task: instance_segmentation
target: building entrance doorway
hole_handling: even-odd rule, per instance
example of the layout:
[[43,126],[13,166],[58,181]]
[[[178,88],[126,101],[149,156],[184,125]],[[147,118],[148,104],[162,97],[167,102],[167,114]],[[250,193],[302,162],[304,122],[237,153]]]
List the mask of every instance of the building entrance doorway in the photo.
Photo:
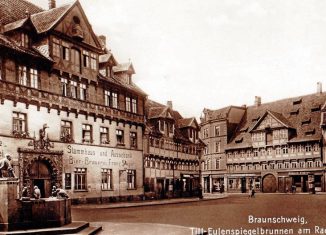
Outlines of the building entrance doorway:
[[51,194],[51,179],[52,171],[51,167],[46,161],[42,160],[37,160],[32,163],[30,170],[29,168],[29,174],[31,181],[31,185],[30,192],[34,192],[34,186],[38,186],[41,192],[41,197],[49,197]]

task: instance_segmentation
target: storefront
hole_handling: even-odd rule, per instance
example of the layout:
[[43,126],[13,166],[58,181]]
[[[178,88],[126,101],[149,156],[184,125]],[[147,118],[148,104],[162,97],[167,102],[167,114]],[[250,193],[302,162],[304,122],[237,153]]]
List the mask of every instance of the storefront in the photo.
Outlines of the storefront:
[[227,176],[227,183],[228,181],[227,187],[228,185],[227,190],[229,192],[238,192],[245,193],[249,191],[247,190],[254,188],[256,192],[260,192],[261,190],[261,176],[258,174],[233,174]]

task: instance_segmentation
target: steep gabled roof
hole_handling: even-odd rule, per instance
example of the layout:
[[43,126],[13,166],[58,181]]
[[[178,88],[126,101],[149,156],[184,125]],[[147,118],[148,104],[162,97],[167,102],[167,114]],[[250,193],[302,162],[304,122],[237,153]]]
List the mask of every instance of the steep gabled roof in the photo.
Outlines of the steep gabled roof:
[[[250,130],[250,127],[254,126],[258,120],[265,115],[267,110],[276,118],[290,128],[294,128],[294,135],[289,140],[289,142],[314,141],[320,140],[322,135],[320,126],[321,122],[321,109],[313,110],[313,107],[322,107],[326,101],[326,93],[322,93],[320,94],[312,94],[304,96],[285,99],[263,104],[259,106],[248,106],[245,114],[241,122],[238,127],[233,139],[227,144],[227,149],[244,148],[252,146],[252,142]],[[295,109],[298,112],[291,112]]]
[[44,11],[43,9],[27,1],[23,0],[0,0],[0,24],[5,25],[26,18],[26,13],[31,14],[35,14]]
[[12,50],[16,52],[25,54],[38,58],[45,60],[46,59],[52,61],[52,60],[48,58],[41,53],[37,50],[24,47],[19,45],[14,41],[6,36],[2,34],[0,34],[0,48],[6,48]]
[[[0,0],[0,23],[7,26],[4,27],[6,31],[12,30],[21,27],[23,24],[23,20],[29,17],[31,20],[35,29],[38,34],[44,33],[54,28],[68,13],[74,6],[78,6],[82,15],[84,16],[85,21],[89,28],[93,39],[98,47],[103,48],[98,38],[94,33],[90,24],[78,0],[77,0],[72,3],[68,4],[58,7],[47,10],[44,10],[38,7],[23,0],[18,0],[8,1],[11,4],[6,4],[7,1],[4,0]],[[18,9],[13,11],[18,13],[16,17],[10,13],[11,9],[15,9],[16,8]],[[32,9],[32,11],[28,10],[28,14],[26,14],[26,9]],[[2,17],[2,12],[4,13]]]
[[190,117],[192,118],[185,118],[179,119],[177,123],[178,123],[178,127],[181,128],[191,127],[196,126],[194,127],[198,128],[198,124],[195,117]]
[[131,62],[126,62],[128,63],[124,63],[118,64],[119,65],[113,67],[113,72],[117,73],[120,72],[124,72],[131,71],[133,75],[134,73],[135,75],[135,71],[133,66]]
[[172,110],[168,107],[166,106],[164,107],[153,107],[149,109],[148,116],[149,119],[158,118],[165,118],[174,119],[173,116]]
[[62,6],[41,12],[31,15],[31,19],[36,29],[37,33],[41,33],[46,32],[53,28],[62,18],[75,4],[76,3],[71,3],[73,4],[66,4]]
[[253,131],[262,121],[265,117],[269,114],[275,119],[283,125],[284,127],[289,128],[293,128],[291,123],[290,123],[288,119],[287,119],[280,113],[275,112],[268,110],[266,110],[265,114],[256,121],[258,122],[254,122],[252,126],[252,127],[249,128],[249,132]]
[[118,63],[115,58],[113,54],[110,52],[107,53],[99,56],[99,63],[106,63],[110,61],[111,58],[114,62],[114,64],[118,64]]

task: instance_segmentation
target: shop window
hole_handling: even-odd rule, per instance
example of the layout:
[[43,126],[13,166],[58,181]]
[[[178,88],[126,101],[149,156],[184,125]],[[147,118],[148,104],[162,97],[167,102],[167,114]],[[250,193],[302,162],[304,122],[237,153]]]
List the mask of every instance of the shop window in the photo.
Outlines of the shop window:
[[165,122],[163,120],[159,120],[159,130],[162,132],[164,132],[165,128]]
[[[221,141],[220,143],[219,141],[215,143],[215,151],[216,153],[220,153],[221,149]],[[244,153],[242,150],[242,158]]]
[[53,38],[52,43],[53,47],[52,47],[53,49],[52,50],[53,56],[58,57],[60,57],[60,40],[59,40],[55,38]]
[[71,173],[65,173],[65,179],[64,177],[65,183],[65,189],[70,190],[71,188]]
[[87,190],[87,168],[75,168],[74,175],[74,189],[77,190]]
[[131,101],[130,97],[126,96],[125,100],[126,104],[126,110],[127,112],[131,112]]
[[37,88],[35,89],[39,88],[38,81],[38,71],[35,69],[30,69],[30,86],[33,88]]
[[[32,68],[28,68],[25,66],[18,66],[18,83],[21,85],[25,86],[29,86],[33,88],[39,88],[39,81],[38,72],[37,70]],[[1,72],[1,68],[0,70]]]
[[130,132],[130,147],[135,148],[137,148],[137,133],[135,132]]
[[279,130],[274,130],[273,133],[273,138],[274,140],[279,139]]
[[215,169],[220,169],[220,159],[216,159],[215,164]]
[[85,143],[90,143],[94,142],[92,140],[92,126],[87,124],[83,124],[82,127],[82,142]]
[[69,143],[73,142],[72,133],[72,122],[68,121],[66,121],[62,120],[61,123],[61,130],[60,139],[62,142]]
[[307,167],[310,168],[313,166],[312,161],[308,161],[307,163]]
[[112,188],[112,169],[110,169],[102,168],[101,171],[101,189],[104,190],[111,190]]
[[20,137],[24,138],[29,136],[27,129],[27,115],[24,113],[17,112],[13,112],[13,135],[16,137]]
[[71,51],[71,57],[72,67],[71,67],[73,71],[77,73],[81,73],[81,66],[80,55],[80,51],[79,51],[76,49],[72,48]]
[[128,189],[135,189],[136,187],[136,170],[127,170],[127,183]]
[[137,100],[133,98],[132,101],[132,113],[137,113]]
[[87,68],[90,67],[90,61],[89,52],[87,51],[83,51],[83,66]]
[[302,153],[304,150],[303,145],[299,145],[298,148],[298,153]]
[[281,149],[282,148],[278,147],[276,149],[276,155],[280,155],[281,153]]
[[173,134],[174,132],[174,128],[175,130],[174,124],[170,123],[169,126],[169,133]]
[[314,144],[313,146],[313,150],[314,152],[318,152],[319,150],[319,144]]
[[29,39],[28,34],[24,33],[21,33],[21,37],[20,46],[27,47],[29,47]]
[[100,143],[103,144],[109,144],[109,129],[106,127],[100,127]]
[[68,80],[65,78],[61,78],[61,95],[66,97],[68,94]]
[[305,146],[305,152],[311,152],[312,148],[312,146],[308,144],[308,145]]
[[208,128],[206,128],[205,130],[204,128],[203,135],[204,138],[208,138],[209,137]]
[[220,136],[220,127],[219,126],[215,126],[215,128],[214,132],[216,137],[219,136]]
[[285,145],[282,149],[282,153],[284,154],[288,154],[288,147],[286,146]]
[[118,146],[119,145],[124,145],[124,131],[122,130],[117,129],[116,132],[116,137]]
[[70,87],[71,97],[76,99],[77,98],[78,90],[78,86],[76,81],[70,81]]
[[118,108],[118,94],[116,92],[112,92],[112,107],[114,108]]
[[65,60],[69,61],[70,59],[70,53],[69,44],[65,42],[62,42],[62,58]]
[[91,58],[90,56],[91,62],[91,69],[96,70],[97,70],[97,58],[96,54],[92,53],[91,54]]
[[106,90],[104,92],[105,106],[110,106],[111,102],[111,95],[110,91]]
[[79,93],[80,97],[78,97],[82,100],[86,100],[87,95],[87,91],[86,84],[80,84],[80,95]]
[[18,69],[18,76],[19,84],[25,86],[27,86],[27,67],[25,66],[19,66]]

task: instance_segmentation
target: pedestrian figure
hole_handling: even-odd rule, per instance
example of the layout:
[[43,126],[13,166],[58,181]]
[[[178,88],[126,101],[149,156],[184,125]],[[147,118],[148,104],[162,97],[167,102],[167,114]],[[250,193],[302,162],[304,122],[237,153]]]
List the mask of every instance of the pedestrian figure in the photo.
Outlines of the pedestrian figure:
[[53,197],[57,197],[57,190],[56,186],[54,186],[52,187],[51,196]]
[[57,194],[57,198],[69,198],[69,196],[64,189],[59,188],[56,190]]
[[251,191],[251,197],[255,197],[255,190],[253,188]]
[[35,199],[40,199],[41,197],[41,193],[39,188],[37,187],[39,186],[34,186],[34,193],[33,194]]
[[223,193],[224,191],[224,184],[222,184],[220,189],[220,193]]
[[199,199],[203,199],[203,195],[202,188],[201,184],[199,184],[199,189],[198,187],[199,193]]
[[252,189],[250,187],[248,191],[248,196],[249,198],[252,197]]

